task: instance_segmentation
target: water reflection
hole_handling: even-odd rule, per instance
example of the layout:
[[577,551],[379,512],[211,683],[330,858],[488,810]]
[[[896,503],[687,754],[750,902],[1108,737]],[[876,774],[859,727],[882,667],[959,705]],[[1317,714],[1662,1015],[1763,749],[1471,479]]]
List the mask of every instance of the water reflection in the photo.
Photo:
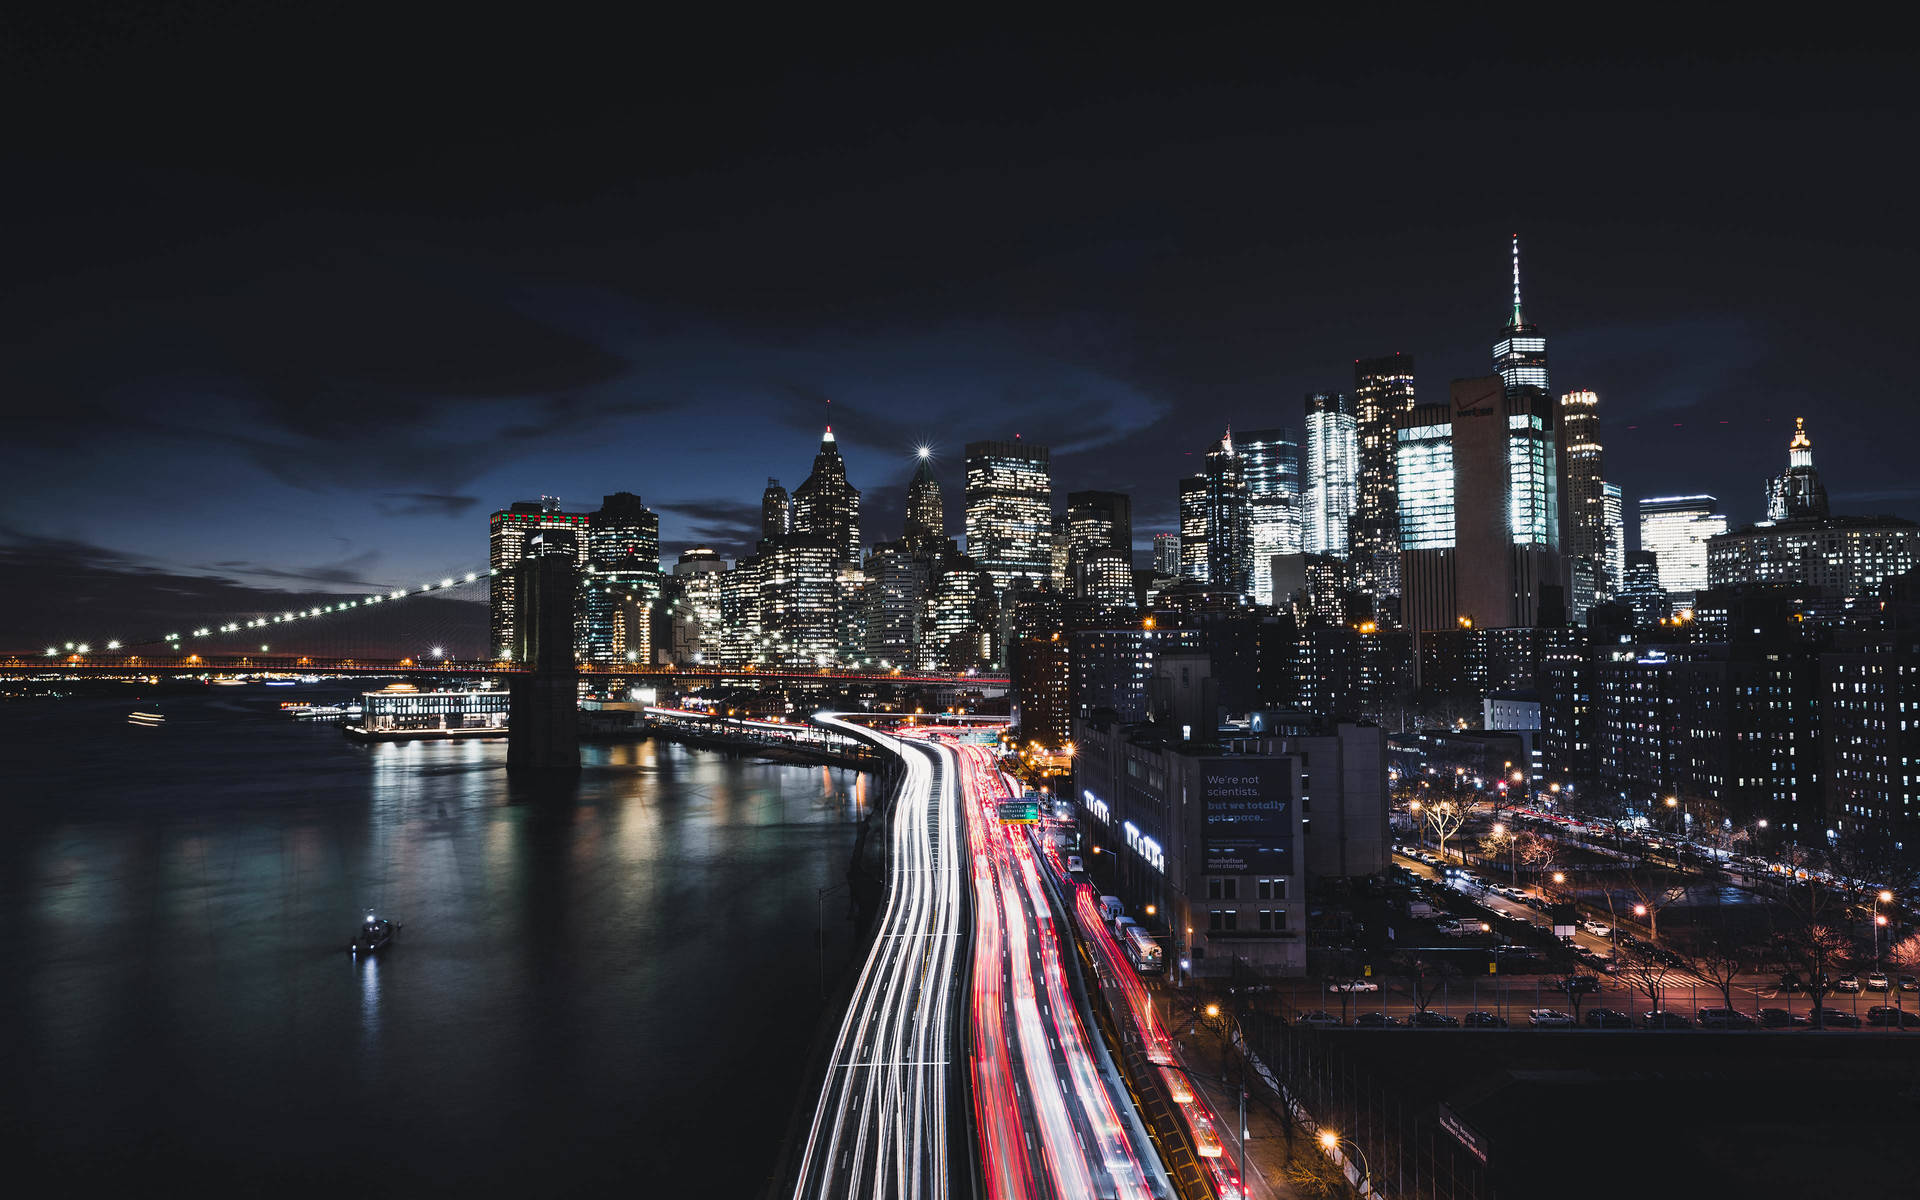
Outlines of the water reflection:
[[[332,728],[265,713],[240,689],[168,702],[167,740],[124,738],[124,706],[73,702],[8,712],[11,830],[0,842],[0,944],[14,985],[0,990],[0,1018],[27,1054],[0,1110],[0,1125],[87,1192],[162,1173],[258,1192],[364,1186],[330,1151],[368,1126],[405,1130],[368,1165],[404,1177],[544,1193],[602,1191],[639,1177],[662,1184],[661,1163],[701,1162],[708,1195],[755,1194],[777,1151],[777,1130],[785,1127],[815,1024],[814,889],[840,880],[868,792],[852,773],[718,758],[656,745],[591,745],[578,779],[508,779],[503,742],[354,744]],[[368,906],[405,924],[391,949],[355,962],[344,945]],[[848,961],[849,927],[830,920],[829,963]]]

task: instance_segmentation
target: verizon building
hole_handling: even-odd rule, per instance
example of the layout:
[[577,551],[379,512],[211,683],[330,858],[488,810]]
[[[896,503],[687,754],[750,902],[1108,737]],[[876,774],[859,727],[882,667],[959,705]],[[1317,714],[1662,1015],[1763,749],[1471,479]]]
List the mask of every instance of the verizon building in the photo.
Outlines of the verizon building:
[[1559,505],[1553,405],[1544,392],[1527,385],[1511,387],[1498,375],[1453,381],[1448,405],[1418,405],[1400,420],[1396,471],[1399,495],[1403,623],[1416,635],[1459,628],[1528,628],[1537,624],[1542,588],[1559,582]]

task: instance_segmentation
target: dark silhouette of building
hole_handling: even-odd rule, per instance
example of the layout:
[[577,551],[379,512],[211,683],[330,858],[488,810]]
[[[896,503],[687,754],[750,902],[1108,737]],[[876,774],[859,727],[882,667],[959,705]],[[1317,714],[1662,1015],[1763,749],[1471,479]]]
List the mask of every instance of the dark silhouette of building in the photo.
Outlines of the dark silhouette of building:
[[508,767],[512,770],[559,772],[579,770],[578,709],[579,674],[575,654],[575,618],[578,596],[578,573],[572,532],[553,528],[533,534],[527,539],[526,554],[513,570],[517,608],[511,658],[527,670],[511,677]]

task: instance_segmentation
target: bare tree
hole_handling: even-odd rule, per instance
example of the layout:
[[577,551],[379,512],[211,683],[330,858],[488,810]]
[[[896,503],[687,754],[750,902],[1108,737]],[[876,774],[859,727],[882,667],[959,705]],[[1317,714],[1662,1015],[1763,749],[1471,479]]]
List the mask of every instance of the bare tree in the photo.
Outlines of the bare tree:
[[1519,834],[1515,850],[1518,860],[1527,871],[1532,873],[1544,870],[1556,860],[1559,846],[1551,839],[1529,831]]
[[1621,947],[1615,952],[1620,976],[1633,991],[1646,995],[1651,1009],[1664,1009],[1664,992],[1676,968],[1664,958],[1656,954],[1653,947],[1648,944]]
[[1708,938],[1701,941],[1687,960],[1692,969],[1702,978],[1713,984],[1721,993],[1725,1006],[1730,1009],[1735,1008],[1732,992],[1737,977],[1751,969],[1757,960],[1758,952],[1754,947],[1716,938]]
[[[1911,975],[1920,976],[1920,933],[1909,935],[1887,948],[1884,959],[1895,974],[1891,989],[1897,1009],[1903,1009],[1903,996],[1900,981],[1900,975]],[[1900,1016],[1900,1028],[1905,1029],[1904,1016]]]
[[1458,970],[1450,962],[1429,963],[1424,959],[1416,957],[1409,964],[1409,979],[1417,1012],[1426,1012],[1434,998],[1438,996],[1450,980],[1458,975]]
[[1288,1161],[1285,1167],[1285,1177],[1294,1194],[1312,1200],[1327,1200],[1348,1195],[1350,1183],[1329,1160],[1319,1153],[1296,1156]]
[[1783,962],[1800,977],[1813,1004],[1813,1027],[1822,1028],[1824,1000],[1831,990],[1831,975],[1851,966],[1855,942],[1837,925],[1842,902],[1836,894],[1811,882],[1799,887],[1789,886],[1784,898],[1770,910],[1776,921],[1775,947]]
[[1687,894],[1687,884],[1684,877],[1677,878],[1662,868],[1649,867],[1644,861],[1624,874],[1624,889],[1632,901],[1630,908],[1633,916],[1647,923],[1651,940],[1658,941],[1657,917],[1660,911],[1671,904],[1683,900]]
[[1423,815],[1426,825],[1433,830],[1442,860],[1446,859],[1446,841],[1464,827],[1472,807],[1462,802],[1448,799],[1433,801],[1423,806]]
[[1858,922],[1865,917],[1872,900],[1880,891],[1887,890],[1898,896],[1911,896],[1920,880],[1911,856],[1902,849],[1889,832],[1856,825],[1840,834],[1823,856],[1829,871],[1831,887],[1845,904],[1847,930],[1850,936],[1857,936]]

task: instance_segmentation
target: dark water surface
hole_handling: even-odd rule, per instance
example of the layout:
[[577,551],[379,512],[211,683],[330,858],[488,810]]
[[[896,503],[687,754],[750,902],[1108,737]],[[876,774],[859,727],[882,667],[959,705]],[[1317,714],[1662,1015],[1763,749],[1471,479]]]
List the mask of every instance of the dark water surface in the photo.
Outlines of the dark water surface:
[[[700,1196],[756,1196],[774,1167],[820,1012],[816,888],[840,881],[868,791],[854,772],[756,764],[654,743],[589,747],[577,790],[557,799],[508,785],[503,743],[351,745],[334,726],[281,718],[279,701],[340,694],[255,686],[162,699],[163,728],[126,725],[132,700],[25,701],[0,706],[0,1047],[0,1136],[16,1181],[24,1164],[49,1184],[33,1195],[181,1187],[197,1194],[654,1194],[690,1184]],[[389,953],[357,963],[344,947],[367,906],[405,923]],[[828,898],[831,969],[846,960],[845,899]]]

